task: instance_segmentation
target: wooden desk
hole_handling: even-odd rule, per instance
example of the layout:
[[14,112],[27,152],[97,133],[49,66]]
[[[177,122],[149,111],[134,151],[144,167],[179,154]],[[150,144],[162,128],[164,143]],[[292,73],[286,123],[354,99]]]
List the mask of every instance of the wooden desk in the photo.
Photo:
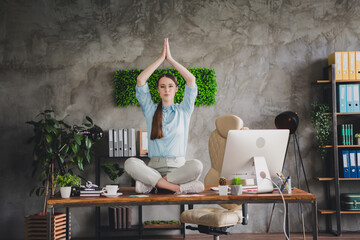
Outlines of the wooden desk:
[[[124,194],[116,198],[96,197],[97,198],[76,197],[72,197],[68,199],[63,199],[59,197],[50,198],[47,202],[48,209],[55,208],[66,208],[68,213],[68,208],[73,207],[110,206],[151,205],[165,205],[188,204],[210,204],[233,203],[239,204],[246,203],[252,204],[259,203],[282,203],[282,198],[278,191],[274,191],[273,193],[253,194],[245,193],[238,196],[229,195],[225,196],[219,196],[218,192],[210,190],[210,187],[206,187],[205,191],[199,194],[175,195],[177,194],[146,194],[150,197],[130,197],[130,195],[136,195],[133,187],[123,187],[119,190]],[[317,203],[315,195],[296,188],[292,192],[292,194],[284,194],[287,211],[288,209],[288,203],[310,203],[313,207],[313,219],[314,223],[313,234],[313,239],[317,239],[318,235],[317,218]],[[287,221],[286,225],[288,234],[290,231],[288,216],[288,210],[287,213]]]

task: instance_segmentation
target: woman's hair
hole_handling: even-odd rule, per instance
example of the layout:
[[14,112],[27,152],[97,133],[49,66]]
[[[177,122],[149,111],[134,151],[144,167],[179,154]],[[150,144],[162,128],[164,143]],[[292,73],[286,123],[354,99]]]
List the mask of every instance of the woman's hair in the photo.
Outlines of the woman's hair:
[[[164,137],[162,130],[162,101],[160,101],[156,110],[153,117],[151,132],[150,139],[152,140],[159,139]],[[161,78],[165,77],[170,79],[174,82],[176,86],[178,86],[176,77],[174,75],[167,73],[162,75],[161,75],[158,80],[158,88],[159,86],[159,82]]]

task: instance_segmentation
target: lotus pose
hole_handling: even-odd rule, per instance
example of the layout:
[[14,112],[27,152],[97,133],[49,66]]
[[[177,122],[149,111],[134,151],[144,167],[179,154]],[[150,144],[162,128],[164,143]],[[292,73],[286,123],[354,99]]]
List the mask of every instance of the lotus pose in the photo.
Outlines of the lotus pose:
[[[169,46],[168,39],[164,39],[164,43],[160,57],[154,62],[141,72],[137,79],[136,96],[140,104],[146,120],[147,128],[149,134],[148,147],[150,160],[147,166],[142,160],[135,158],[130,158],[126,160],[124,166],[125,170],[132,178],[136,180],[135,189],[136,193],[148,193],[155,188],[167,189],[176,193],[198,193],[204,191],[204,184],[198,180],[202,172],[203,166],[199,160],[186,160],[185,157],[188,137],[190,118],[194,108],[194,104],[197,94],[197,88],[194,76],[184,67],[172,58]],[[179,104],[174,104],[174,99],[175,95],[178,90],[178,85],[175,76],[168,74],[161,75],[158,81],[158,91],[162,101],[157,105],[151,100],[151,96],[147,82],[152,73],[157,69],[165,59],[182,75],[186,82],[183,101]]]

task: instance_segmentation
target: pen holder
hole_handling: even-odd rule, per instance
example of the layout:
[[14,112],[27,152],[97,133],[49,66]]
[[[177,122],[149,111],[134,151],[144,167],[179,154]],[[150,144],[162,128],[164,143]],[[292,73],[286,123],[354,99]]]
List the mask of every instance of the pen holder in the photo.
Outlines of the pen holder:
[[291,194],[292,193],[291,178],[289,177],[285,184],[284,188],[283,193]]

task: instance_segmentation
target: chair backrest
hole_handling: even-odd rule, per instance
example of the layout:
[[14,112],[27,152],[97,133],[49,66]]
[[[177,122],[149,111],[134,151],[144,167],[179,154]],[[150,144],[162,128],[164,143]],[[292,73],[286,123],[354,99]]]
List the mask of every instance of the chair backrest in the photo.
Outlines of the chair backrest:
[[[219,180],[222,168],[223,160],[225,149],[226,141],[229,130],[249,129],[245,127],[244,128],[242,119],[234,115],[225,115],[216,119],[215,124],[216,128],[211,134],[209,140],[209,152],[211,163],[211,167],[204,180],[205,185],[218,185]],[[231,204],[221,204],[222,207],[229,209],[237,209],[241,208],[241,205]]]

